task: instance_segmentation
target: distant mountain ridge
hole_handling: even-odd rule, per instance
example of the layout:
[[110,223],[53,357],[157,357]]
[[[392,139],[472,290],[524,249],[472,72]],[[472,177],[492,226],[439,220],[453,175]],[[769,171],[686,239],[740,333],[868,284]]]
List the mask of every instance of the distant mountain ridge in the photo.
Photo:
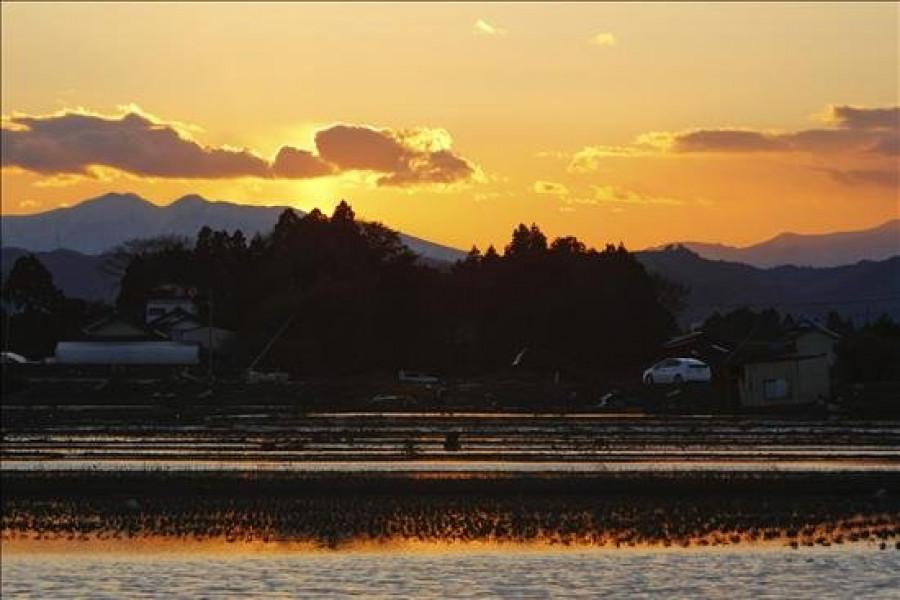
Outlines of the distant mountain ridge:
[[666,250],[637,252],[636,256],[648,271],[659,274],[688,287],[687,309],[678,317],[684,326],[701,320],[715,312],[725,313],[742,307],[754,309],[775,308],[783,313],[825,316],[831,309],[860,323],[888,314],[895,320],[900,320],[900,256],[878,261],[861,261],[855,264],[835,267],[799,267],[791,265],[763,269],[742,263],[709,260],[684,247],[674,247]]
[[[223,201],[211,201],[197,195],[187,195],[166,206],[159,206],[133,193],[111,193],[99,197],[86,200],[76,205],[31,215],[4,215],[0,224],[3,246],[22,248],[35,252],[47,252],[59,249],[67,249],[90,255],[98,255],[127,240],[167,234],[183,235],[193,238],[203,226],[231,231],[240,228],[248,239],[257,233],[267,233],[273,228],[279,216],[288,206],[252,206]],[[466,255],[462,251],[405,234],[401,234],[404,243],[414,251],[427,259],[452,262]],[[302,216],[303,211],[293,209]]]
[[[684,326],[717,311],[726,312],[745,305],[757,309],[771,307],[790,314],[820,314],[835,309],[859,322],[886,313],[900,321],[900,261],[896,245],[899,219],[870,230],[817,236],[786,234],[759,245],[730,251],[747,253],[756,248],[755,260],[761,261],[764,253],[757,247],[793,247],[800,260],[817,247],[823,261],[845,260],[866,248],[872,255],[846,265],[821,268],[786,266],[763,268],[727,260],[711,260],[686,246],[671,245],[668,249],[637,252],[636,256],[648,270],[690,287],[687,309],[679,317]],[[129,239],[166,234],[182,234],[193,238],[204,224],[216,229],[241,229],[248,238],[258,232],[269,232],[285,206],[250,206],[224,202],[212,202],[195,195],[186,196],[163,208],[133,194],[109,194],[69,207],[29,216],[3,216],[1,268],[5,274],[19,256],[33,251],[52,273],[56,283],[68,296],[112,302],[118,292],[118,281],[103,269],[103,251]],[[465,252],[401,233],[402,241],[432,264],[445,265],[464,257]],[[729,247],[706,244],[707,253],[723,252]],[[827,250],[832,241],[835,251]]]
[[[265,233],[273,227],[279,215],[287,206],[255,206],[223,201],[210,201],[198,195],[187,195],[166,206],[158,206],[133,193],[110,193],[72,206],[31,215],[4,215],[0,222],[3,246],[45,252],[63,248],[93,255],[100,254],[129,239],[167,234],[179,234],[193,238],[204,224],[216,229],[242,230],[248,238],[258,232]],[[743,263],[763,268],[785,265],[825,267],[853,264],[862,260],[882,260],[900,254],[900,217],[866,230],[820,234],[785,233],[763,242],[745,248],[705,242],[677,242],[666,246],[681,245],[708,259]],[[401,233],[402,240],[414,251],[430,260],[453,262],[465,256],[464,251]],[[661,250],[662,246],[648,250]]]
[[[864,260],[880,260],[900,255],[900,217],[886,222],[879,226],[864,230],[818,234],[783,233],[768,240],[747,247],[735,247],[721,244],[701,242],[679,242],[673,245],[681,245],[708,259],[738,262],[762,268],[789,265],[820,267],[830,267],[851,264]],[[650,250],[663,249],[658,247]]]

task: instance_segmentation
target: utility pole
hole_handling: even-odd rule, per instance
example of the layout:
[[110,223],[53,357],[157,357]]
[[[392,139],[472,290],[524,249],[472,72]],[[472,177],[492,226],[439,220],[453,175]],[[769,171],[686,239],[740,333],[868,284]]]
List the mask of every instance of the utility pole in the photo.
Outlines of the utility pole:
[[3,350],[8,353],[10,349],[10,333],[12,310],[11,304],[4,303],[4,317],[6,322],[3,333],[4,335],[3,346]]
[[213,291],[210,287],[208,302],[209,321],[208,328],[208,378],[210,383],[212,383],[214,378],[213,369],[214,340],[213,327]]
[[2,360],[0,360],[0,371],[5,375],[7,368],[6,360],[7,360],[6,354],[9,352],[11,319],[11,305],[3,301],[5,326],[3,329],[3,345],[4,355]]
[[262,350],[251,363],[248,368],[248,372],[252,372],[260,361],[271,348],[274,344],[289,327],[294,321],[297,316],[297,312],[291,315],[277,331],[274,336],[270,339]]

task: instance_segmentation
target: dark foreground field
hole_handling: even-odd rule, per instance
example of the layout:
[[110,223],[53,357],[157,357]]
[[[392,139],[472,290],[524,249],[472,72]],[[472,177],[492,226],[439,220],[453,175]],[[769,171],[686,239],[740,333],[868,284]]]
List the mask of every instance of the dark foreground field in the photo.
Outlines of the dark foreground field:
[[44,421],[16,418],[5,422],[2,449],[2,535],[6,543],[168,540],[271,544],[300,543],[335,549],[360,544],[487,542],[587,547],[704,546],[763,543],[792,547],[860,543],[887,549],[900,544],[900,423],[841,419],[678,417],[627,415],[351,413],[302,414],[282,408],[229,409],[181,419],[139,421],[118,416],[93,422],[89,408],[43,413]]
[[680,547],[767,543],[793,547],[864,542],[881,549],[900,547],[900,476],[896,473],[711,473],[501,474],[428,472],[418,473],[309,474],[214,472],[190,473],[152,472],[3,472],[2,532],[5,542],[170,539],[229,542],[306,543],[325,548],[349,547],[357,543],[382,544],[408,541],[434,543],[485,542],[599,547],[676,546]]

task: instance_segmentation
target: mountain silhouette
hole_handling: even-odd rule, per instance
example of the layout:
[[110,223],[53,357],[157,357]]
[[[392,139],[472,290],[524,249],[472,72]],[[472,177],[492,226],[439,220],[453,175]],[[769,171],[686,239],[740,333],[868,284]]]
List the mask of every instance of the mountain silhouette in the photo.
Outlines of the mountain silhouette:
[[759,267],[771,267],[785,265],[828,267],[851,264],[864,260],[880,260],[900,255],[900,219],[893,219],[873,228],[856,231],[814,234],[783,233],[768,240],[747,247],[736,247],[720,244],[700,242],[679,242],[673,245],[683,246],[708,259],[739,262]]
[[791,265],[768,268],[760,268],[736,262],[709,260],[683,246],[673,246],[666,250],[637,252],[638,259],[648,270],[689,287],[687,308],[679,317],[683,325],[698,321],[717,311],[723,313],[743,307],[759,310],[771,307],[785,313],[823,316],[833,310],[859,323],[875,319],[883,313],[891,315],[895,320],[900,319],[900,256],[878,261],[863,260],[855,264],[835,267],[800,267]]
[[[899,219],[866,231],[808,236],[787,233],[747,249],[708,244],[669,245],[665,248],[635,253],[648,270],[689,287],[687,307],[678,320],[687,325],[716,311],[725,312],[744,306],[757,309],[771,307],[790,314],[823,314],[832,309],[861,323],[885,312],[900,321],[900,261],[896,244]],[[117,297],[118,281],[103,269],[103,252],[129,239],[176,233],[194,238],[199,229],[207,225],[214,229],[242,230],[247,237],[270,231],[285,206],[250,206],[227,202],[214,202],[197,195],[187,195],[164,207],[157,206],[137,195],[112,193],[85,201],[77,205],[28,216],[3,216],[2,271],[7,273],[17,257],[33,251],[51,272],[57,285],[69,296],[111,302]],[[463,251],[401,233],[402,240],[428,263],[444,267],[466,255]],[[783,263],[839,263],[830,267],[788,266],[761,268],[754,263]],[[740,260],[709,259],[709,255],[747,256]]]
[[[31,215],[4,215],[2,219],[3,246],[27,249],[36,252],[46,252],[59,249],[67,249],[90,255],[100,254],[130,239],[151,237],[167,234],[185,235],[193,239],[202,227],[208,226],[215,230],[242,230],[248,239],[257,233],[268,233],[287,206],[254,206],[222,201],[210,201],[198,195],[187,195],[166,206],[158,206],[133,193],[109,193],[71,206]],[[452,262],[466,255],[462,251],[402,233],[403,242],[418,254],[427,259]],[[306,213],[295,209],[299,216]]]

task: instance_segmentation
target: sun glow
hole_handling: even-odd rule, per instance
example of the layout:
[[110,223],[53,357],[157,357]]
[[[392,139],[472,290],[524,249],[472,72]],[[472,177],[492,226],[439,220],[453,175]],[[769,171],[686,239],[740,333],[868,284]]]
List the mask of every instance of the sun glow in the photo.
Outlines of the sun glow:
[[[3,5],[2,104],[4,138],[3,215],[38,212],[114,191],[129,191],[161,203],[189,194],[250,204],[280,204],[328,210],[345,197],[362,216],[456,247],[503,245],[517,222],[537,222],[557,235],[576,235],[592,246],[620,239],[635,249],[686,238],[746,245],[786,231],[813,233],[869,228],[897,216],[896,129],[867,126],[898,105],[896,6],[862,4],[613,5],[603,4],[461,6],[448,4],[327,5],[323,4],[123,4],[114,11],[88,4],[45,5],[8,3]],[[102,131],[110,140],[134,134],[132,157],[117,148],[96,154],[107,165],[73,177],[85,147],[63,147],[57,136],[72,134],[73,119],[55,124],[14,152],[6,138],[34,129],[14,119],[61,116],[66,110],[86,118],[133,114],[151,123],[144,128],[91,125],[80,140]],[[343,135],[342,155],[365,164],[367,151],[383,152],[372,164],[405,166],[393,172],[342,170],[335,176],[317,158],[316,133],[339,123],[378,133],[421,155],[405,162],[387,142]],[[593,198],[593,189],[619,189],[615,203],[600,210],[571,200]],[[841,138],[856,149],[877,148],[880,153],[842,152],[839,165],[824,141]],[[159,139],[165,126],[209,154]],[[283,146],[294,148],[290,168],[272,171],[272,163]],[[164,161],[177,149],[207,163],[187,168],[187,160]],[[641,189],[658,199],[690,199],[680,215]],[[804,148],[804,152],[763,152],[778,141]],[[552,182],[569,194],[548,194],[534,182]],[[248,18],[258,25],[243,48],[232,42],[246,37]],[[130,175],[104,171],[117,165],[142,167]],[[14,158],[38,171],[17,170]],[[642,210],[623,210],[623,198]]]

